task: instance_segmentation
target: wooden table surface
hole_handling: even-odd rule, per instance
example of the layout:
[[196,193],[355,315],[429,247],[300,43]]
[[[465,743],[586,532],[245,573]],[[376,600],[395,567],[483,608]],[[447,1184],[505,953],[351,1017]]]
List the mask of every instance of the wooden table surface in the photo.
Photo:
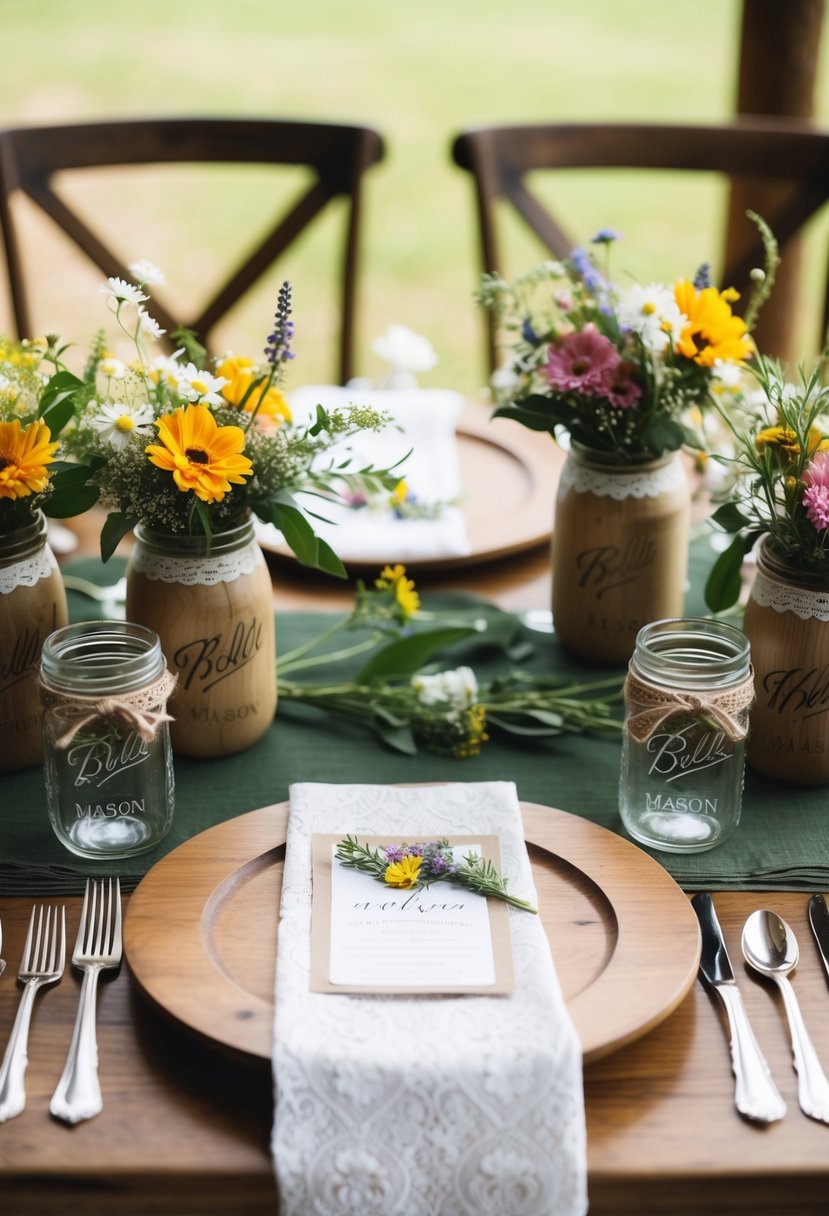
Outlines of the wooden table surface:
[[[61,983],[37,995],[30,1036],[26,1111],[0,1127],[0,1210],[4,1216],[50,1216],[68,1212],[183,1215],[276,1213],[276,1198],[269,1152],[272,1098],[269,1070],[227,1058],[210,1045],[198,1042],[142,999],[125,968],[113,979],[102,979],[98,1002],[100,1069],[106,1106],[99,1117],[70,1129],[50,1118],[47,1105],[65,1060],[80,987],[78,975],[69,966]],[[751,979],[739,960],[740,931],[747,914],[759,905],[773,908],[787,919],[799,938],[802,958],[793,980],[818,1053],[829,1069],[829,988],[806,924],[807,895],[724,893],[714,899],[753,1026],[789,1108],[784,1121],[764,1129],[748,1124],[735,1112],[728,1040],[723,1019],[711,995],[697,982],[679,1008],[649,1035],[585,1069],[590,1216],[651,1214],[789,1216],[829,1213],[829,1129],[799,1112],[784,1013],[775,988]],[[549,561],[542,550],[450,578],[418,580],[421,584],[475,590],[511,608],[546,607],[549,601]],[[0,1045],[8,1038],[20,992],[14,980],[32,900],[0,897],[6,971],[0,980]],[[273,566],[276,607],[320,606],[318,581],[283,564]],[[77,926],[81,899],[66,900],[70,941]],[[349,596],[326,585],[326,606],[346,606]]]

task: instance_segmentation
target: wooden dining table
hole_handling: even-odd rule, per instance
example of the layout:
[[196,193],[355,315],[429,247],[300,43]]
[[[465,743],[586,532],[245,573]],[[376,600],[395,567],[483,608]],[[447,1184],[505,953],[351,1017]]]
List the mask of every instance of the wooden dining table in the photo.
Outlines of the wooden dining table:
[[[98,1117],[69,1128],[49,1115],[49,1099],[64,1062],[79,994],[79,975],[68,966],[62,982],[37,999],[30,1035],[26,1110],[0,1127],[0,1211],[5,1216],[50,1216],[67,1212],[206,1216],[210,1213],[274,1214],[278,1203],[269,1143],[273,1111],[272,1084],[268,1062],[227,1051],[199,1037],[147,1001],[125,965],[99,988],[98,1037],[104,1109]],[[751,978],[740,960],[740,934],[745,917],[757,907],[771,907],[798,928],[802,956],[793,981],[818,1053],[829,1068],[829,984],[805,924],[807,892],[716,892],[715,904],[751,1021],[789,1108],[784,1120],[767,1127],[750,1124],[736,1113],[727,1030],[715,997],[696,981],[676,1009],[650,1032],[584,1067],[590,1216],[653,1216],[749,1213],[753,1216],[815,1216],[829,1212],[829,1127],[800,1113],[784,1011],[775,987]],[[549,550],[540,546],[484,565],[422,575],[420,591],[445,588],[472,590],[513,611],[546,607],[550,597]],[[0,980],[0,1039],[5,1043],[19,998],[15,976],[33,898],[0,894],[5,973]],[[275,609],[336,608],[350,603],[349,595],[281,560],[272,564]],[[65,900],[72,941],[80,912],[80,897]],[[619,991],[614,998],[624,1004],[631,991]]]

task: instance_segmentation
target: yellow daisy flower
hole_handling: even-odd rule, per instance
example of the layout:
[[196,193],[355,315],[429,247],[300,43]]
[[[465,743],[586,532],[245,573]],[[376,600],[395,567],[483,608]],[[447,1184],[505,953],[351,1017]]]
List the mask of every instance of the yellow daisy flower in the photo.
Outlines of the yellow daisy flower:
[[698,291],[688,280],[681,280],[675,286],[675,301],[687,319],[675,346],[679,353],[704,367],[712,367],[716,361],[741,362],[752,356],[755,348],[744,321],[732,312],[731,303],[738,297],[732,288],[719,293],[713,286]]
[[31,423],[24,430],[18,419],[7,422],[0,422],[0,498],[17,499],[42,491],[47,485],[49,476],[46,466],[52,462],[59,443],[51,441],[50,428],[41,419]]
[[393,566],[386,565],[381,572],[379,578],[375,580],[375,585],[378,590],[386,590],[393,589],[396,601],[404,619],[408,619],[417,612],[420,606],[420,599],[413,580],[406,578],[406,570],[404,565],[398,563]]
[[[792,463],[798,459],[801,451],[795,430],[777,425],[763,428],[755,438],[755,446],[759,454],[768,449],[773,450],[784,463]],[[807,438],[807,452],[810,457],[818,452],[829,449],[829,440],[815,428],[811,428]]]
[[152,464],[171,473],[178,488],[184,492],[192,491],[205,503],[219,502],[232,487],[230,483],[241,484],[254,472],[252,462],[242,454],[246,436],[240,427],[219,426],[208,407],[192,404],[162,416],[157,422],[160,444],[147,446],[145,450]]
[[393,887],[401,889],[410,889],[417,885],[422,864],[422,858],[418,856],[411,856],[407,855],[398,862],[391,863],[386,869],[384,877],[386,883]]
[[[240,406],[254,379],[255,366],[249,358],[238,356],[227,356],[216,369],[218,377],[224,377],[228,382],[221,388],[221,395],[231,405]],[[249,413],[256,411],[258,418],[266,419],[278,425],[283,421],[291,421],[291,410],[282,392],[278,388],[271,386],[263,396],[260,389],[252,392],[245,402],[245,410]]]

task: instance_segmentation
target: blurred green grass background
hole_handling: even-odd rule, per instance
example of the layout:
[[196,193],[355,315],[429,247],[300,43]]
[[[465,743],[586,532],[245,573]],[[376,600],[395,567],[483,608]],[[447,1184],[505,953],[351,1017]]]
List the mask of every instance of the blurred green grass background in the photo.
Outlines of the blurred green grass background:
[[[237,0],[232,3],[99,0],[2,0],[4,69],[0,76],[0,121],[8,125],[167,114],[314,118],[376,125],[386,140],[386,158],[367,178],[358,322],[358,373],[376,378],[384,372],[369,344],[390,323],[405,324],[430,338],[440,362],[422,381],[477,394],[484,381],[482,322],[472,297],[478,274],[471,182],[449,159],[452,136],[466,126],[493,122],[563,120],[719,121],[734,113],[741,0],[699,0],[691,7],[640,0],[526,0],[514,7],[497,0],[422,0],[415,6],[399,0],[308,0],[295,4]],[[153,169],[107,185],[105,233],[126,260],[145,256],[165,267],[170,282],[164,301],[180,307],[193,293],[206,294],[228,260],[271,215],[272,176],[253,169],[232,186],[222,172],[177,171],[174,192]],[[645,279],[690,276],[703,259],[720,265],[724,187],[717,181],[660,181],[659,176],[590,174],[557,185],[558,210],[575,238],[585,241],[601,225],[624,231],[615,269]],[[334,312],[329,269],[339,231],[331,216],[322,223],[234,320],[226,345],[258,357],[282,277],[294,282],[298,359],[291,367],[291,385],[331,379]],[[27,254],[38,262],[38,289],[34,303],[38,324],[84,346],[105,317],[96,289],[100,276],[81,261],[70,260],[48,221],[28,216]],[[803,316],[804,355],[815,353],[818,303],[825,273],[829,220],[819,220],[809,239],[809,290]],[[517,248],[510,272],[526,270],[542,253],[515,228]],[[829,73],[824,52],[816,99],[816,119],[829,126]],[[174,235],[183,212],[194,253]],[[93,199],[97,185],[80,187],[77,199]],[[7,301],[2,299],[0,327],[10,325]]]

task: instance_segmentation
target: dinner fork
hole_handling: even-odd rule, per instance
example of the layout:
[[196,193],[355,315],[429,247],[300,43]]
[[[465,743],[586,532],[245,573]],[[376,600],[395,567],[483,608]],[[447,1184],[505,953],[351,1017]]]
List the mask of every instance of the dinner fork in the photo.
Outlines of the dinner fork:
[[25,1107],[25,1090],[24,1079],[28,1061],[27,1049],[29,1028],[34,998],[39,989],[60,979],[65,966],[65,908],[61,908],[59,921],[57,907],[47,907],[34,905],[32,911],[17,980],[23,985],[23,991],[0,1071],[0,1123],[19,1114]]
[[57,1117],[73,1124],[92,1117],[102,1111],[103,1101],[98,1076],[98,1052],[96,1034],[96,998],[98,977],[101,970],[119,967],[122,954],[122,926],[120,881],[110,879],[106,882],[87,879],[80,923],[72,958],[72,964],[84,973],[72,1038],[64,1070],[50,1103],[50,1112]]

